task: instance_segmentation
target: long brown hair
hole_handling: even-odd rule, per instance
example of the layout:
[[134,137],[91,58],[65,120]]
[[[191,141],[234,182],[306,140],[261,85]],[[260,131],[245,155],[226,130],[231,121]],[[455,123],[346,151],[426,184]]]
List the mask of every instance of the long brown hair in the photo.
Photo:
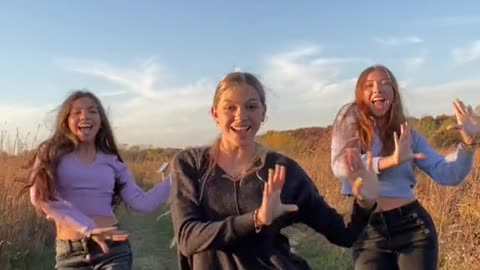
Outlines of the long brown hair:
[[[254,88],[258,92],[262,106],[264,107],[264,111],[266,111],[266,95],[265,90],[262,84],[253,74],[245,72],[233,72],[226,75],[218,84],[213,98],[212,109],[215,109],[220,101],[221,95],[228,89],[234,89],[239,86],[244,85],[248,85]],[[208,157],[208,167],[206,175],[209,175],[218,162],[218,158],[221,138],[219,136],[213,143],[209,150]],[[258,158],[254,158],[254,162],[255,160]]]
[[[70,130],[68,124],[68,119],[71,109],[72,103],[81,98],[90,98],[95,102],[100,116],[101,125],[95,139],[95,143],[96,149],[107,154],[115,154],[121,162],[123,162],[114,139],[113,132],[104,108],[101,102],[94,94],[89,91],[83,90],[72,92],[59,107],[54,132],[50,138],[40,144],[34,158],[30,164],[31,169],[30,182],[25,189],[27,189],[35,185],[35,196],[37,200],[46,202],[56,200],[55,196],[57,192],[56,185],[56,171],[58,163],[65,154],[72,152],[76,149],[80,143],[78,139]],[[112,199],[112,206],[119,203],[118,195]],[[114,192],[117,195],[121,185],[116,182]]]
[[388,155],[394,152],[394,143],[393,136],[394,132],[400,135],[400,125],[404,123],[406,119],[403,109],[401,98],[397,81],[392,72],[386,67],[382,65],[375,65],[365,69],[358,78],[355,91],[355,104],[358,110],[358,127],[361,150],[364,152],[371,148],[373,142],[374,132],[374,125],[373,116],[369,107],[363,100],[363,88],[368,75],[372,72],[377,70],[384,72],[389,80],[393,90],[394,96],[391,106],[387,112],[385,124],[382,130],[378,130],[380,139],[383,145],[382,151],[382,155]]

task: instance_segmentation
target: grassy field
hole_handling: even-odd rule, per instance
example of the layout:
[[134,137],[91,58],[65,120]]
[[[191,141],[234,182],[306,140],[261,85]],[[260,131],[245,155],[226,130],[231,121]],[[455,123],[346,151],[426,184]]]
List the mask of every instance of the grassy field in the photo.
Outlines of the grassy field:
[[[415,192],[420,201],[429,211],[434,219],[440,238],[440,247],[441,269],[464,270],[476,268],[480,262],[480,202],[480,151],[478,151],[474,168],[464,184],[457,187],[442,187],[418,172],[418,185]],[[18,193],[22,186],[26,171],[22,167],[29,157],[25,155],[15,156],[0,153],[0,268],[20,270],[27,269],[52,269],[54,255],[52,251],[53,241],[53,225],[38,217],[29,203],[27,196],[18,197]],[[135,269],[176,269],[175,251],[169,247],[172,236],[171,224],[168,216],[156,220],[163,210],[159,210],[156,214],[145,216],[139,216],[133,213],[120,212],[120,222],[129,231],[134,253]],[[339,194],[339,181],[332,176],[329,164],[329,149],[316,148],[314,151],[298,148],[296,144],[289,143],[288,138],[280,144],[293,146],[282,150],[298,161],[307,171],[329,203],[343,213],[349,213],[350,203]],[[295,227],[286,231],[293,239],[295,251],[305,257],[314,269],[352,269],[350,250],[337,248],[328,243],[320,236],[307,229]],[[146,159],[129,160],[128,164],[139,182],[147,185],[160,180],[156,170],[163,159],[162,157],[152,158]],[[263,142],[279,149],[274,141],[267,141]]]

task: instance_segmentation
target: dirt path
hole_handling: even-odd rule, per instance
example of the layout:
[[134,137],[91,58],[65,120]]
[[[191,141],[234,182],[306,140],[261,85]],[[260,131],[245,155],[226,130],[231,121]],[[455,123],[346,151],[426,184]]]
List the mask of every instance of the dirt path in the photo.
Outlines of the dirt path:
[[175,249],[171,249],[170,245],[172,237],[172,228],[169,216],[165,216],[157,220],[157,217],[162,214],[165,210],[160,210],[155,213],[146,216],[133,213],[125,213],[125,211],[120,211],[119,219],[121,220],[121,224],[129,233],[129,238],[132,245],[134,256],[134,270],[166,270],[177,269],[176,265]]

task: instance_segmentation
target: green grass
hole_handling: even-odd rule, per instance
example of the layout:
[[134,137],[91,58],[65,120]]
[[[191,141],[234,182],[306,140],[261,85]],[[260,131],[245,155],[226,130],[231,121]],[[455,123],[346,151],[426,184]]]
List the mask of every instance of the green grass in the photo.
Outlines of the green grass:
[[345,270],[349,270],[353,269],[353,265],[351,253],[351,250],[335,246],[327,241],[323,236],[315,232],[307,226],[299,224],[293,226],[285,229],[282,232],[288,236],[295,253],[307,260],[311,268],[315,270],[336,270],[340,269]]
[[173,234],[172,227],[169,215],[156,219],[166,210],[160,210],[155,213],[148,215],[139,215],[132,212],[128,213],[124,211],[119,211],[119,217],[122,227],[126,229],[129,233],[129,238],[132,246],[134,257],[134,270],[164,270],[177,269],[176,255],[175,257],[176,250],[169,247]]
[[[166,210],[162,209],[150,215],[140,215],[122,208],[118,212],[118,216],[121,224],[121,228],[129,231],[129,238],[132,246],[134,257],[134,270],[166,270],[177,269],[176,254],[175,248],[170,248],[170,244],[172,239],[172,227],[169,215],[158,218]],[[316,270],[344,269],[348,270],[353,269],[351,259],[350,250],[338,248],[326,242],[323,237],[308,229],[296,226],[295,228],[287,228],[284,232],[289,235],[293,242],[298,242],[294,246],[295,252],[307,260],[311,267]],[[41,252],[22,252],[11,249],[8,254],[3,254],[0,257],[0,269],[9,270],[49,270],[54,268],[54,252],[52,243],[47,243],[45,250]]]

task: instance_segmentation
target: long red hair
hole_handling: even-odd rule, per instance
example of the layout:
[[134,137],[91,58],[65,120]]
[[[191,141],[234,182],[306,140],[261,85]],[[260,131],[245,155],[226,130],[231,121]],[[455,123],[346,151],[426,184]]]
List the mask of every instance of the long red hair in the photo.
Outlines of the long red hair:
[[358,109],[358,127],[361,150],[364,152],[371,148],[374,136],[374,117],[368,105],[362,100],[365,82],[369,74],[374,71],[381,71],[385,73],[393,89],[394,96],[391,106],[385,115],[386,119],[385,124],[380,131],[378,129],[378,134],[383,145],[382,151],[382,155],[390,155],[395,149],[393,137],[395,131],[399,136],[400,132],[400,125],[406,122],[406,117],[404,112],[398,85],[396,78],[388,68],[382,65],[375,65],[365,69],[358,78],[355,91],[355,104]]

